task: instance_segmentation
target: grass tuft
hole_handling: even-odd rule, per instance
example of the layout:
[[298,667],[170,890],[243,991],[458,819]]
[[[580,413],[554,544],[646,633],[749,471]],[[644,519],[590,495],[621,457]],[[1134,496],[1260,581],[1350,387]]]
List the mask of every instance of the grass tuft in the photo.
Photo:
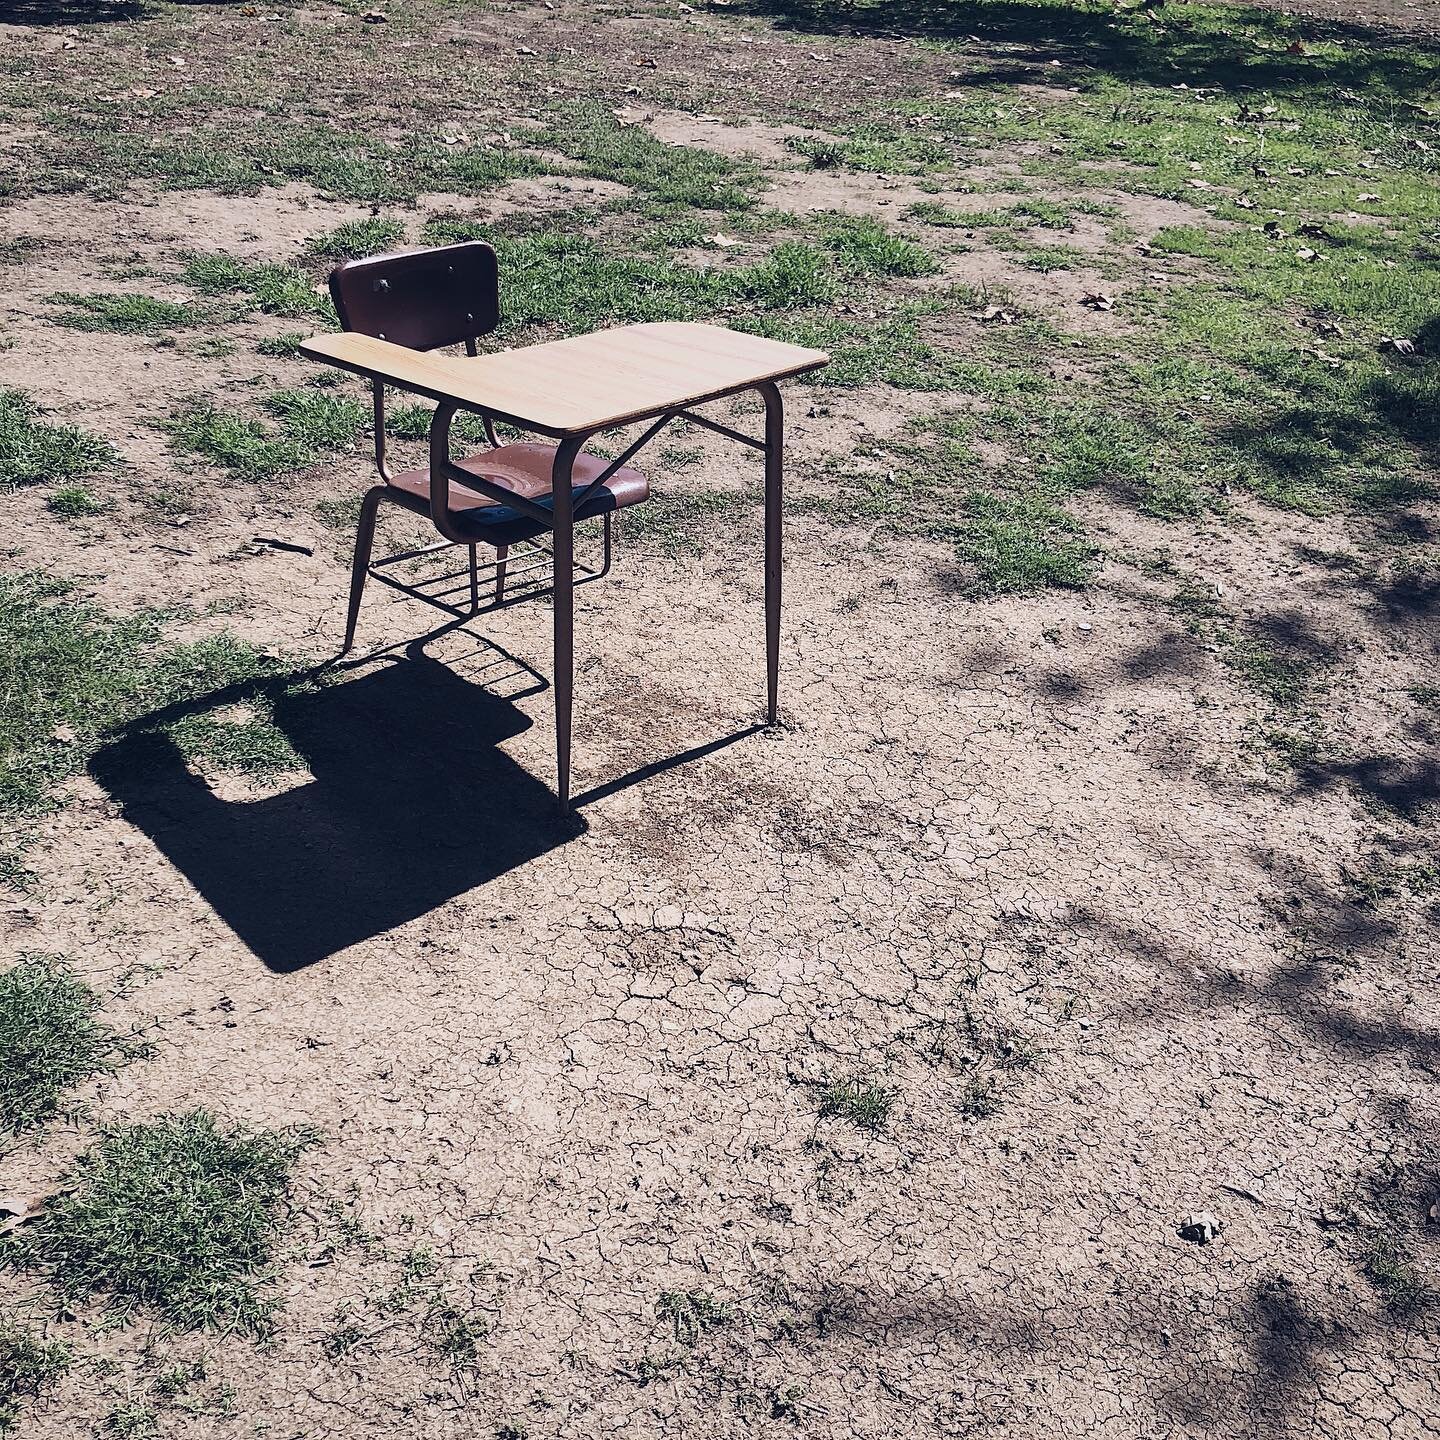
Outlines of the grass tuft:
[[39,1398],[69,1370],[72,1359],[70,1347],[58,1342],[48,1342],[38,1337],[29,1329],[9,1319],[0,1319],[0,1436],[11,1435],[20,1418],[24,1402]]
[[50,303],[66,307],[63,311],[50,317],[53,323],[77,330],[135,335],[155,335],[202,324],[212,317],[201,307],[132,294],[82,294],[62,292],[49,297]]
[[878,1132],[884,1129],[890,1117],[896,1097],[895,1091],[888,1087],[860,1076],[831,1080],[820,1090],[819,1111],[822,1117],[835,1117],[845,1119],[863,1130]]
[[184,276],[193,288],[207,294],[243,297],[252,307],[268,314],[286,317],[310,316],[334,323],[336,316],[327,291],[317,290],[309,275],[296,267],[273,263],[256,263],[217,253],[192,253],[185,257]]
[[47,808],[56,785],[80,768],[104,734],[152,710],[231,686],[277,674],[281,664],[224,634],[178,646],[162,644],[161,616],[152,611],[114,619],[94,605],[71,598],[68,583],[35,573],[0,574],[0,815],[32,814]]
[[85,477],[116,463],[118,455],[109,443],[78,428],[41,421],[39,407],[20,391],[0,388],[0,486],[12,488],[39,483],[59,483]]
[[671,1320],[676,1342],[692,1347],[708,1331],[729,1324],[734,1318],[732,1306],[716,1299],[711,1293],[701,1290],[663,1291],[656,1306],[659,1314]]
[[176,1329],[227,1328],[262,1334],[278,1301],[265,1292],[279,1227],[277,1212],[287,1192],[292,1166],[312,1135],[224,1125],[205,1110],[110,1129],[76,1165],[73,1190],[60,1196],[46,1213],[11,1241],[12,1258],[28,1266],[45,1268],[63,1293],[75,1300],[103,1292],[122,1313],[150,1306]]
[[304,247],[304,255],[311,260],[343,261],[370,256],[396,248],[404,242],[406,234],[403,222],[373,217],[362,220],[347,222],[330,231],[311,237]]
[[74,520],[88,517],[101,513],[108,507],[83,486],[66,486],[52,493],[47,500],[47,508],[54,514],[64,519]]
[[87,1078],[107,1068],[118,1049],[114,1034],[96,1018],[101,1001],[60,956],[30,953],[0,974],[0,1130],[16,1136],[46,1124],[58,1111],[62,1094]]

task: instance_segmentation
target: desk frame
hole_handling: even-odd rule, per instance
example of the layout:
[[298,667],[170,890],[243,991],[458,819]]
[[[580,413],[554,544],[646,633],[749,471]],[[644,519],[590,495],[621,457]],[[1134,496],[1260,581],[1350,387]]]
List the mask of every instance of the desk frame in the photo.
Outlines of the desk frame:
[[[562,809],[569,810],[573,711],[574,642],[574,509],[675,419],[685,419],[764,454],[764,583],[767,683],[767,725],[777,724],[782,571],[782,502],[784,446],[784,407],[777,381],[769,380],[741,386],[685,404],[630,418],[625,425],[651,421],[643,433],[576,498],[571,490],[575,458],[595,435],[620,427],[617,423],[560,436],[552,468],[552,509],[537,504],[455,464],[450,453],[450,430],[457,411],[479,412],[488,426],[496,419],[533,432],[538,428],[516,417],[502,416],[450,399],[439,398],[429,431],[431,519],[442,535],[458,544],[471,544],[470,539],[451,524],[448,489],[454,480],[546,525],[552,532],[553,677],[557,760],[557,792]],[[765,407],[765,436],[763,441],[696,413],[690,406],[751,392],[760,394]]]

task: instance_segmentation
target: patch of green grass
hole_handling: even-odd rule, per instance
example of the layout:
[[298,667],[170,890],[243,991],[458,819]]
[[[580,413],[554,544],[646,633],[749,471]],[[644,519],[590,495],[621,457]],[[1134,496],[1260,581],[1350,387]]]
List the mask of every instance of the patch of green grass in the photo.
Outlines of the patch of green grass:
[[276,434],[256,419],[221,410],[205,400],[196,400],[184,405],[164,423],[173,447],[200,457],[246,480],[261,481],[304,468],[315,456],[292,438]]
[[[387,434],[394,438],[422,443],[427,441],[435,406],[425,403],[389,406],[386,416],[385,427]],[[488,443],[480,416],[462,413],[455,415],[450,434],[457,443],[476,444]]]
[[1093,577],[1098,555],[1095,545],[1083,537],[1083,526],[1054,502],[1034,493],[1000,493],[972,489],[964,498],[963,518],[956,540],[958,556],[975,568],[975,589],[986,594],[1031,594],[1046,588],[1083,589]]
[[49,318],[56,324],[84,331],[153,336],[206,323],[212,317],[205,308],[133,294],[82,294],[63,292],[48,297],[49,303],[67,308]]
[[353,535],[359,521],[363,495],[359,492],[342,497],[324,498],[315,502],[313,509],[318,519],[329,528],[339,533]]
[[[51,112],[51,165],[33,178],[28,188],[55,191],[82,189],[101,194],[118,193],[127,182],[141,180],[172,190],[202,189],[230,195],[252,194],[300,180],[329,196],[364,203],[405,203],[426,192],[484,195],[507,180],[552,169],[521,149],[488,143],[448,145],[427,125],[394,142],[366,135],[355,127],[298,122],[288,104],[276,103],[274,118],[228,116],[220,123],[195,125],[185,133],[157,134],[148,114],[131,126],[117,128],[112,114],[76,115],[73,95],[66,95],[66,113]],[[254,101],[237,96],[248,112]]]
[[961,1113],[972,1120],[988,1118],[999,1112],[1001,1104],[995,1081],[990,1076],[972,1076],[966,1082],[961,1092],[960,1103]]
[[261,482],[305,468],[329,453],[348,448],[370,420],[369,406],[346,396],[337,396],[313,386],[275,391],[262,401],[262,407],[278,424],[268,425],[258,418],[220,409],[201,397],[183,404],[164,424],[174,448],[202,458],[242,479]]
[[876,1133],[884,1129],[891,1115],[897,1095],[892,1088],[862,1076],[840,1078],[827,1082],[819,1092],[819,1113],[823,1116],[843,1119],[863,1130]]
[[148,1306],[177,1329],[226,1328],[263,1333],[277,1302],[267,1291],[279,1223],[278,1212],[288,1189],[292,1165],[311,1139],[310,1135],[224,1125],[203,1109],[108,1130],[78,1162],[72,1176],[74,1189],[60,1195],[41,1218],[17,1233],[7,1247],[13,1262],[46,1270],[62,1293],[76,1300],[102,1292],[123,1315]]
[[367,257],[394,249],[405,241],[405,225],[398,220],[373,217],[344,223],[332,230],[312,237],[306,242],[303,252],[308,259],[339,261]]
[[80,768],[104,735],[148,712],[234,685],[260,681],[281,671],[281,664],[224,634],[178,646],[163,643],[162,615],[152,611],[115,619],[93,604],[71,598],[68,583],[35,573],[0,573],[0,815],[34,814],[52,804],[56,785]]
[[946,165],[955,158],[956,150],[939,137],[916,130],[908,130],[891,122],[866,120],[857,125],[849,135],[838,141],[816,137],[793,137],[787,140],[787,147],[810,163],[813,168],[824,170],[843,168],[894,175],[923,174]]
[[47,508],[54,514],[64,519],[75,520],[90,517],[104,512],[106,505],[83,486],[67,486],[53,492],[47,499]]
[[1363,1254],[1363,1264],[1366,1275],[1380,1293],[1388,1309],[1400,1316],[1414,1315],[1431,1300],[1431,1290],[1416,1267],[1414,1257],[1392,1223],[1369,1236]]
[[279,335],[260,339],[256,344],[257,353],[272,357],[295,357],[299,352],[299,348],[306,336],[300,332],[286,332]]
[[190,760],[215,769],[261,779],[304,768],[304,761],[284,733],[274,723],[267,705],[262,703],[221,713],[202,712],[186,715],[168,727],[168,733]]
[[743,211],[751,207],[762,182],[761,171],[751,162],[730,159],[699,147],[669,144],[655,138],[639,125],[622,126],[599,106],[582,105],[522,135],[528,143],[569,156],[592,176],[628,185],[646,195],[659,210]]
[[1278,706],[1293,706],[1304,697],[1314,682],[1319,668],[1314,660],[1279,648],[1258,637],[1237,637],[1222,645],[1221,658],[1245,683]]
[[940,267],[934,257],[920,245],[892,232],[879,222],[869,218],[834,216],[826,219],[822,227],[823,244],[839,261],[843,269],[849,274],[912,277],[930,276],[938,272]]
[[906,306],[862,324],[830,314],[762,314],[739,317],[733,322],[742,329],[799,345],[828,351],[832,364],[806,378],[808,383],[819,387],[850,388],[883,384],[909,390],[938,391],[964,389],[984,371],[994,372],[931,344],[922,337],[919,321],[930,311],[924,306]]
[[46,1341],[14,1320],[0,1317],[0,1437],[12,1434],[20,1418],[26,1402],[40,1398],[69,1370],[72,1360],[71,1348],[59,1342]]
[[286,436],[300,446],[317,454],[347,448],[370,420],[370,407],[347,396],[336,396],[311,387],[281,389],[263,400],[264,409],[279,421]]
[[669,557],[703,553],[704,539],[711,525],[722,519],[728,519],[759,503],[753,494],[734,491],[676,492],[655,496],[644,505],[626,510],[620,522],[627,542],[635,540]]
[[318,289],[305,271],[289,265],[246,261],[225,254],[196,252],[185,256],[183,276],[194,289],[207,294],[243,297],[249,306],[268,314],[286,317],[308,316],[334,323],[336,318],[328,293]]
[[731,281],[746,299],[765,310],[788,311],[822,306],[832,301],[839,292],[839,282],[832,265],[823,253],[804,242],[788,241],[779,245],[767,259],[736,273]]
[[44,1125],[58,1112],[62,1095],[89,1077],[108,1068],[122,1049],[114,1033],[96,1017],[102,1002],[60,956],[29,953],[0,973],[0,1130],[15,1137]]
[[147,1440],[159,1434],[159,1417],[156,1411],[139,1400],[128,1400],[120,1403],[111,1410],[104,1421],[103,1433],[119,1440]]
[[89,476],[118,462],[118,456],[111,444],[76,427],[54,424],[40,419],[40,408],[27,396],[17,390],[0,388],[0,486],[11,488],[40,483],[56,484]]
[[1020,266],[1047,274],[1092,263],[1091,258],[1075,247],[1062,245],[1018,245],[1013,250],[1014,258]]
[[847,147],[843,141],[817,137],[790,137],[785,142],[788,149],[797,155],[809,161],[812,167],[819,170],[828,170],[844,167],[847,159]]
[[677,1343],[687,1346],[695,1345],[706,1332],[730,1323],[735,1316],[732,1307],[714,1297],[710,1292],[699,1290],[663,1291],[657,1303],[657,1312],[670,1320]]

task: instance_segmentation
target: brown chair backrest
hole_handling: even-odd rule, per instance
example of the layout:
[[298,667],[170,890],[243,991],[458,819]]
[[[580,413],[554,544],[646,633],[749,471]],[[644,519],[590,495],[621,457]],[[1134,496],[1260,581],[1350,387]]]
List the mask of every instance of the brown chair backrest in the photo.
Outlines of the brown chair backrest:
[[493,331],[499,323],[498,267],[494,249],[484,242],[472,241],[443,247],[396,252],[345,262],[330,273],[329,288],[343,329],[368,334],[413,349],[428,350],[472,340]]

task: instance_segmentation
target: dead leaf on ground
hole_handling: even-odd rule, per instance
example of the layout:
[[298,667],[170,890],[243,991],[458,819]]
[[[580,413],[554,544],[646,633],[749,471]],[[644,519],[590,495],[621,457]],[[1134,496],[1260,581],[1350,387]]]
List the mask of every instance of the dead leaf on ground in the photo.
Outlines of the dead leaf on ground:
[[1404,356],[1416,356],[1419,352],[1419,347],[1416,341],[1400,337],[1383,337],[1379,347],[1381,351],[1386,351]]
[[741,244],[739,240],[721,233],[703,237],[707,243],[723,249],[733,248]]
[[976,318],[983,323],[996,323],[1006,325],[1014,325],[1019,317],[1013,312],[1003,307],[996,305],[991,305],[978,312]]
[[1098,311],[1113,311],[1115,303],[1114,297],[1104,292],[1088,292],[1083,295],[1080,303],[1088,308]]

